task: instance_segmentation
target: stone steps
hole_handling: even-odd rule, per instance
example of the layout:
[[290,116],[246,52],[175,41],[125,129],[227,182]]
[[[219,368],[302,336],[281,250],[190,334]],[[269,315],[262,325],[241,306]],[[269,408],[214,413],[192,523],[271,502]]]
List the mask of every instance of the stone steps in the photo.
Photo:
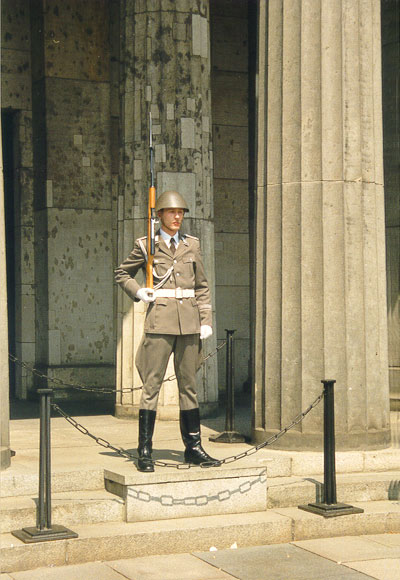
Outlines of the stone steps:
[[[104,490],[104,468],[96,469],[83,469],[67,471],[53,471],[51,477],[51,487],[53,493],[88,490]],[[39,487],[38,465],[35,473],[16,471],[12,467],[8,470],[0,473],[0,498],[27,496],[37,496]]]
[[[124,521],[124,501],[116,496],[104,490],[93,490],[89,491],[74,491],[53,493],[51,498],[52,510],[52,523],[68,526],[85,523],[91,524],[103,522],[109,522]],[[27,527],[36,526],[37,508],[37,494],[32,497],[25,496],[2,498],[0,506],[1,529],[2,533]]]
[[260,512],[226,515],[214,515],[166,520],[126,523],[79,524],[74,526],[74,532],[78,533],[78,538],[31,544],[25,544],[10,534],[1,534],[0,539],[0,559],[2,563],[2,572],[12,572],[32,569],[50,565],[57,566],[102,560],[106,561],[158,554],[169,554],[208,550],[212,547],[225,550],[235,544],[239,547],[274,544],[309,539],[350,535],[400,533],[400,501],[378,501],[373,502],[357,502],[356,506],[364,509],[363,513],[336,517],[327,519],[293,507],[272,509]]
[[[389,500],[400,501],[400,472],[363,473],[353,474],[340,474],[336,476],[337,502],[348,503],[363,501],[376,501]],[[323,498],[323,476],[316,475],[312,477],[278,477],[267,480],[267,509],[296,506],[313,502],[320,502]]]

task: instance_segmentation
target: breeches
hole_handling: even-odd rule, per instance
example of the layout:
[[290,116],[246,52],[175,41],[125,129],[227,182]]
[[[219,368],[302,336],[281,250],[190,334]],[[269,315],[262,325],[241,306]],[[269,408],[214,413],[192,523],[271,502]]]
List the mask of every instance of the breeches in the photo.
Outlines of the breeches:
[[174,367],[179,389],[179,404],[181,410],[188,410],[198,407],[198,402],[196,388],[196,375],[201,363],[201,346],[199,334],[179,335],[173,335],[145,333],[137,352],[136,359],[136,366],[143,384],[142,394],[140,404],[140,409],[156,410],[161,386],[164,379],[170,355],[174,352]]

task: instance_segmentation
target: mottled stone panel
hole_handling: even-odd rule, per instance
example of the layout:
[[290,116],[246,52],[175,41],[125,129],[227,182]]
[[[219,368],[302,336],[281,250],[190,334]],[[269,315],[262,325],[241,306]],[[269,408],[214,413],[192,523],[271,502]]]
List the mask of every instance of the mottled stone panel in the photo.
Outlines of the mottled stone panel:
[[248,127],[215,125],[213,139],[215,144],[214,167],[214,177],[220,179],[237,179],[248,180],[248,160],[247,156],[248,142]]
[[107,80],[109,76],[109,32],[108,28],[109,18],[109,3],[105,0],[92,0],[88,2],[80,0],[69,1],[59,0],[52,0],[44,4],[45,14],[44,42],[45,62],[45,76],[87,80],[100,82]]
[[47,180],[51,180],[52,193],[50,206],[89,209],[109,209],[111,205],[110,123],[109,115],[110,97],[108,83],[94,83],[61,79],[47,79],[47,114],[46,118],[47,140]]
[[31,88],[30,65],[30,53],[26,51],[19,51],[2,47],[1,62],[1,81],[2,107],[6,108],[21,109],[31,109]]
[[217,125],[230,125],[233,121],[235,125],[247,126],[248,120],[248,77],[246,73],[217,71],[213,75],[212,85],[213,87],[213,122]]
[[111,273],[113,268],[110,234],[111,230],[111,215],[110,211],[72,210],[61,210],[53,209],[48,211],[48,321],[50,356],[50,364],[62,364],[66,365],[113,362],[113,290]]
[[238,233],[247,234],[248,230],[248,198],[249,194],[248,187],[248,181],[235,179],[216,179],[214,181],[214,199],[215,233]]

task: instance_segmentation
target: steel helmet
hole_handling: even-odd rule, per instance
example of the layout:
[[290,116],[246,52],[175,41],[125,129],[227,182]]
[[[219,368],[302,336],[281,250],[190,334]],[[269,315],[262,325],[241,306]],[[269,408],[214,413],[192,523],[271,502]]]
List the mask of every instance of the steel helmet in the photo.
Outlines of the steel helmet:
[[156,201],[155,208],[156,213],[160,210],[168,208],[183,208],[184,212],[188,212],[189,208],[186,202],[182,196],[178,192],[174,191],[164,191]]

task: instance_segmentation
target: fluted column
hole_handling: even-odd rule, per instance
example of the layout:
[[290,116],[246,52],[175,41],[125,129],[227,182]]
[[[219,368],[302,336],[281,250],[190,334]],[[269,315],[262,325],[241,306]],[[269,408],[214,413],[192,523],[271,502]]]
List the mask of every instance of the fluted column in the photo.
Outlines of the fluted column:
[[[259,56],[260,100],[265,99],[266,116],[259,107],[260,127],[266,118],[265,141],[259,142],[258,159],[258,238],[266,250],[265,261],[257,260],[257,278],[266,282],[257,285],[257,308],[265,317],[257,316],[256,331],[257,349],[264,355],[256,361],[256,400],[254,437],[259,440],[285,426],[319,394],[323,378],[336,379],[337,445],[343,449],[386,447],[390,442],[387,355],[384,213],[382,155],[380,8],[379,0],[271,0],[260,10],[260,35],[265,34],[265,50]],[[320,449],[322,429],[322,409],[315,409],[301,425],[280,439],[280,447],[298,449]]]
[[[146,234],[147,194],[150,181],[148,141],[149,113],[152,113],[157,195],[170,188],[179,191],[187,200],[190,210],[184,222],[183,230],[200,238],[205,265],[212,292],[214,287],[214,241],[212,181],[209,9],[208,0],[172,3],[166,0],[152,0],[145,2],[121,1],[121,27],[124,70],[121,80],[122,106],[122,146],[119,192],[119,257],[121,261],[131,251],[135,238]],[[143,332],[145,309],[142,303],[136,304],[118,292],[118,310],[119,322],[117,356],[117,389],[141,385],[134,363],[135,354]],[[199,372],[198,382],[200,403],[204,410],[213,410],[217,403],[217,368],[215,356]],[[176,380],[163,385],[159,402],[158,413],[161,418],[177,418],[178,402]],[[133,393],[118,393],[116,411],[119,416],[136,415],[140,398],[140,390]],[[216,347],[215,335],[205,342],[204,349],[206,354]],[[172,359],[166,376],[173,374]]]

